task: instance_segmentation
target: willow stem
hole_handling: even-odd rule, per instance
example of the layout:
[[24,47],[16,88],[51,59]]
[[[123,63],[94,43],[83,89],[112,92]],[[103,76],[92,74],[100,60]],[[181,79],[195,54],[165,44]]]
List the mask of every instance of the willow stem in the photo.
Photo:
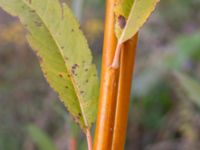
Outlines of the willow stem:
[[126,137],[126,133],[128,117],[128,113],[130,104],[131,82],[132,81],[135,59],[136,55],[137,39],[137,35],[134,36],[134,37],[124,43],[122,49],[121,48],[120,63],[120,71],[118,85],[118,91],[116,109],[115,116],[115,120],[113,136],[112,143],[112,150],[124,150],[124,146]]
[[95,132],[94,147],[93,145],[94,150],[111,150],[113,132],[115,115],[116,103],[117,92],[118,84],[118,79],[119,69],[117,69],[111,68],[111,66],[115,53],[117,42],[114,29],[115,20],[114,13],[114,5],[116,1],[117,0],[106,0],[106,12],[105,17],[106,17],[105,21],[104,42],[103,51],[102,62],[101,77],[100,92],[99,97],[98,112],[96,126]]

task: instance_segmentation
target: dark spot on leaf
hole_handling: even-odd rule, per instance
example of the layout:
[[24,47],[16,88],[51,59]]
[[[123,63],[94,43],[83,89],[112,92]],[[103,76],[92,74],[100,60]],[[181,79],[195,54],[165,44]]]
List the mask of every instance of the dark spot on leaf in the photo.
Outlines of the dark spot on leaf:
[[80,65],[77,64],[73,64],[77,67]]
[[71,32],[74,32],[74,29],[71,29]]
[[70,74],[66,75],[70,78]]
[[63,78],[65,76],[61,73],[57,74],[59,75],[59,77]]
[[126,24],[126,20],[124,16],[120,15],[118,18],[118,23],[121,29],[125,29],[124,28]]
[[30,12],[35,13],[35,10],[30,10]]
[[94,74],[92,75],[95,77],[98,75]]
[[86,68],[85,71],[86,72],[89,70]]
[[78,113],[78,116],[81,117],[81,113]]
[[70,58],[66,57],[65,56],[65,60],[68,60]]
[[64,49],[64,46],[62,46],[61,49]]
[[66,86],[64,87],[67,89],[70,87]]
[[32,2],[32,0],[29,0],[30,5]]
[[71,70],[73,74],[75,74],[76,77],[78,75],[74,73],[76,72],[75,71],[78,66],[79,68],[78,64],[75,64],[73,65]]
[[88,80],[84,81],[87,83],[88,83]]
[[83,92],[85,91],[80,91],[81,94],[85,93]]
[[33,22],[35,23],[35,25],[40,27],[41,25],[42,27],[42,23],[38,21]]

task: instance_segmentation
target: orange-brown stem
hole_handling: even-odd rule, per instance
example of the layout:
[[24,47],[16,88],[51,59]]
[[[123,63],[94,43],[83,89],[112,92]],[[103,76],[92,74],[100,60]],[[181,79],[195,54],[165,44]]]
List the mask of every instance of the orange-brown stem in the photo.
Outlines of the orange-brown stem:
[[126,137],[126,132],[128,116],[128,112],[130,103],[131,83],[133,74],[133,70],[134,66],[136,53],[137,39],[137,35],[134,36],[134,37],[123,44],[124,45],[122,49],[121,50],[120,69],[119,79],[118,86],[117,105],[116,106],[115,120],[113,137],[112,146],[112,150],[124,150],[124,146]]
[[114,56],[117,42],[114,31],[114,4],[115,0],[107,0],[106,3],[106,16],[104,36],[104,43],[103,54],[101,74],[101,81],[100,92],[98,109],[98,113],[96,127],[94,143],[94,150],[110,150],[111,148],[114,123],[115,113],[116,104],[117,88],[119,69],[114,69],[110,67],[112,63]]

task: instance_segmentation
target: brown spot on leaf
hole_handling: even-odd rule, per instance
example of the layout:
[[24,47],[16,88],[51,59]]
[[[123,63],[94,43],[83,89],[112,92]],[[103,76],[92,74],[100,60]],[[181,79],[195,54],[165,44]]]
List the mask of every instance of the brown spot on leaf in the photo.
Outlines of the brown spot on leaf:
[[124,16],[120,15],[118,18],[118,23],[121,29],[125,29],[124,28],[126,24],[126,20]]
[[42,23],[38,21],[33,22],[35,23],[35,25],[39,27],[42,26]]
[[75,71],[78,66],[79,68],[78,64],[74,64],[71,69],[71,70],[73,74],[78,75],[74,73],[76,72]]
[[83,92],[85,91],[80,91],[81,94],[85,93]]
[[78,64],[74,64],[75,67],[79,67],[79,65]]
[[59,77],[63,78],[64,77],[63,73],[59,73],[59,75],[58,73]]
[[35,10],[31,10],[30,12],[35,13]]

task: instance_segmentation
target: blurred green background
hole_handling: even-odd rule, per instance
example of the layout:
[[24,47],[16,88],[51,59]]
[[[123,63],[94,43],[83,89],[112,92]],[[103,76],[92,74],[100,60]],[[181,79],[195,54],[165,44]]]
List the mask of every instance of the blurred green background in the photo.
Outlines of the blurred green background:
[[[136,65],[134,76],[130,111],[126,146],[126,150],[200,150],[200,29],[200,0],[161,0],[156,10],[146,24],[140,31]],[[76,150],[86,150],[86,145],[84,136],[74,123],[59,100],[57,96],[48,85],[41,72],[36,56],[28,45],[25,38],[25,32],[17,19],[10,16],[0,9],[0,150]],[[77,17],[93,51],[95,62],[100,70],[104,23],[104,16],[105,2],[101,0],[76,0],[70,1],[66,0],[75,12]]]

